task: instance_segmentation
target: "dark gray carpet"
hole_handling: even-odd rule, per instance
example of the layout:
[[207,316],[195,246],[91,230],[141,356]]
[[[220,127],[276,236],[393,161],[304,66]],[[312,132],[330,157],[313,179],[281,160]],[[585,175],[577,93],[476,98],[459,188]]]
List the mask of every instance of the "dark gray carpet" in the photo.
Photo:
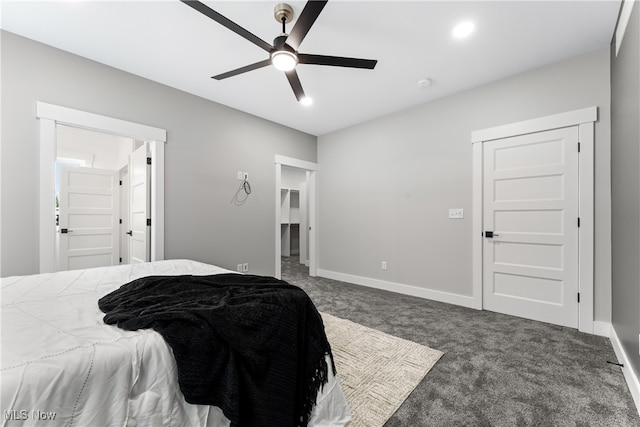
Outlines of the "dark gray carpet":
[[384,426],[640,426],[640,418],[620,369],[606,362],[617,360],[609,339],[582,333],[576,330],[485,311],[480,311],[326,279],[309,277],[305,268],[298,263],[298,257],[283,257],[282,278],[303,288],[313,300],[319,310],[440,350],[446,353]]

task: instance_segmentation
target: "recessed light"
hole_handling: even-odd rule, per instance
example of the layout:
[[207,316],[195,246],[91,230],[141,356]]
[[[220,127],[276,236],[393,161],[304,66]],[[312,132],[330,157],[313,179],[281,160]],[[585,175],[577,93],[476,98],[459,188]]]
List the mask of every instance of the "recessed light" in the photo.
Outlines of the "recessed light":
[[313,101],[313,99],[309,97],[304,97],[299,101],[302,105],[307,106],[308,106],[312,105]]
[[473,32],[475,28],[475,24],[473,22],[469,21],[465,21],[458,24],[454,27],[452,32],[455,38],[464,38],[468,36]]

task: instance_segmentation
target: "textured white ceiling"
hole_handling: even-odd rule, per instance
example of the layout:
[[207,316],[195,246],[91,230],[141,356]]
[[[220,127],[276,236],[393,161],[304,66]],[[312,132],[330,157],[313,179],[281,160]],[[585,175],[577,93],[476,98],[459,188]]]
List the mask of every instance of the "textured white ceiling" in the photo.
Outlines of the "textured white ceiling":
[[[2,0],[1,23],[3,29],[311,134],[319,135],[574,56],[608,46],[611,40],[620,4],[619,0],[585,1],[355,1],[332,0],[328,3],[300,47],[299,52],[379,60],[375,71],[299,64],[297,69],[304,91],[315,101],[311,107],[298,104],[283,73],[268,67],[220,81],[209,77],[268,58],[266,52],[179,1],[10,1]],[[281,28],[272,15],[276,1],[206,1],[207,5],[269,43],[280,33]],[[463,20],[474,20],[476,27],[474,34],[465,40],[455,39],[451,33],[453,26]],[[425,76],[434,82],[429,88],[418,88],[417,81]],[[302,11],[305,1],[290,1],[296,15]]]

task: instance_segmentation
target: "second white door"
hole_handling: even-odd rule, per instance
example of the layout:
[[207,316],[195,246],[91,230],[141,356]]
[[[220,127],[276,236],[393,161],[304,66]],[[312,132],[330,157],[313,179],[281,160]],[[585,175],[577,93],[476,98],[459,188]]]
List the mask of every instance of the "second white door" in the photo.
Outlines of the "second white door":
[[146,144],[144,144],[130,155],[129,168],[129,181],[130,185],[129,192],[130,202],[129,206],[130,214],[129,249],[130,263],[132,264],[150,261],[150,223],[151,219],[150,212],[150,168],[148,161]]

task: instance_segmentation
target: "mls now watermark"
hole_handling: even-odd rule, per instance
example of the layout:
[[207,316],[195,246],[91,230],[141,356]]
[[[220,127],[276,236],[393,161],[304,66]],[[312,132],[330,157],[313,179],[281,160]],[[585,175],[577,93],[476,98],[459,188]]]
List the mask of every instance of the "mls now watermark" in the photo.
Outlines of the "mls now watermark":
[[57,414],[55,412],[36,410],[12,410],[4,410],[4,420],[16,420],[20,421],[31,420],[35,420],[50,421],[55,420]]

